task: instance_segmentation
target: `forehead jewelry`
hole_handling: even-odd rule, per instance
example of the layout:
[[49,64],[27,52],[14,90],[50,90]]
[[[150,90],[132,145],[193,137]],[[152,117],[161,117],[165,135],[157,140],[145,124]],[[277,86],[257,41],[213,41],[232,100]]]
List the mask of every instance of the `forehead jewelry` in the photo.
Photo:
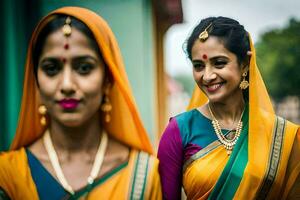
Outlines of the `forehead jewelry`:
[[63,33],[66,37],[69,37],[70,36],[72,32],[71,25],[71,18],[69,17],[67,17],[65,21],[65,23],[62,29]]
[[200,33],[198,38],[199,38],[201,42],[203,42],[207,40],[209,36],[207,29],[208,30],[212,25],[212,23],[210,23],[205,29],[205,30]]
[[[65,23],[62,29],[63,33],[67,39],[71,34],[72,32],[71,23],[71,18],[68,16],[65,21]],[[65,44],[64,45],[64,49],[67,49],[65,50],[69,49],[69,44],[67,43]]]

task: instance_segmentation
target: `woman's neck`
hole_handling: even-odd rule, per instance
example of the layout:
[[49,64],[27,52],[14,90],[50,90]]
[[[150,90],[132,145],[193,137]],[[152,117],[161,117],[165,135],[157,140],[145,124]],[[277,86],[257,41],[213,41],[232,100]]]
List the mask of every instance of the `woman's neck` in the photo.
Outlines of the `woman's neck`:
[[238,122],[241,118],[241,116],[244,110],[245,106],[245,102],[243,98],[240,98],[240,100],[231,101],[230,103],[223,103],[213,102],[209,102],[209,105],[213,113],[217,120],[222,122],[222,124],[226,126],[230,126],[230,124],[234,124]]
[[99,121],[100,121],[98,115],[97,115],[80,126],[72,127],[67,127],[56,121],[52,121],[50,127],[50,132],[52,141],[54,146],[57,151],[72,152],[72,153],[79,152],[88,152],[93,151],[98,148],[100,142],[100,138],[102,130]]

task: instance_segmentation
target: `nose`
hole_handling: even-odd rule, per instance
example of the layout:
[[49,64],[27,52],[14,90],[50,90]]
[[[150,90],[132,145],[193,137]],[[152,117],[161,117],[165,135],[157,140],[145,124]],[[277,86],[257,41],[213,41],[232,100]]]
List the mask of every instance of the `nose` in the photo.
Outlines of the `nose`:
[[216,74],[211,67],[205,67],[203,74],[203,79],[204,83],[209,83],[216,79],[217,75]]
[[75,93],[75,85],[74,78],[73,76],[71,67],[66,67],[65,65],[62,76],[60,89],[61,93],[65,95],[65,96],[69,96]]

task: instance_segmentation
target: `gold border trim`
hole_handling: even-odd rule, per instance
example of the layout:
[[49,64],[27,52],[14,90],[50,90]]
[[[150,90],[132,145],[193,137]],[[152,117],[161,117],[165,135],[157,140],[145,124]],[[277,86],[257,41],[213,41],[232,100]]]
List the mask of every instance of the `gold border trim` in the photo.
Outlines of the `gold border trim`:
[[282,151],[283,147],[284,135],[286,124],[286,123],[285,119],[281,118],[282,117],[277,116],[274,130],[272,143],[271,148],[272,149],[269,156],[269,160],[267,169],[261,186],[257,195],[256,199],[266,199],[267,196],[275,180],[280,161]]
[[146,153],[141,151],[141,152],[138,153],[134,171],[134,180],[132,181],[130,193],[129,192],[130,196],[129,199],[142,199],[144,195],[145,191],[146,180],[147,178],[148,173],[149,157],[150,157],[149,154]]
[[199,151],[193,155],[187,160],[184,162],[183,169],[183,173],[184,173],[187,167],[193,162],[198,159],[203,157],[218,147],[222,145],[221,144],[219,140],[215,140],[215,141],[211,143],[204,148]]

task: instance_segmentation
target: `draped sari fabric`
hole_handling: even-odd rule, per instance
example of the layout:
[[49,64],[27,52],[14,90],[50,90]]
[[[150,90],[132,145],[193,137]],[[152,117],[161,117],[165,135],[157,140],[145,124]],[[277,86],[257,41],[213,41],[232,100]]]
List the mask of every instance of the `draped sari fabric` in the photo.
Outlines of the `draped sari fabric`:
[[[246,137],[244,139],[240,138],[232,154],[228,160],[224,148],[218,147],[204,156],[190,163],[183,173],[183,181],[188,197],[190,196],[194,199],[275,199],[279,197],[282,199],[293,198],[300,194],[297,185],[299,186],[300,156],[300,132],[298,126],[275,115],[270,99],[263,81],[256,63],[256,56],[253,44],[250,38],[251,53],[252,52],[249,69],[249,123],[247,127]],[[207,102],[207,98],[197,86],[195,89],[188,109],[192,109],[200,106]],[[199,186],[199,190],[191,189],[196,187],[191,180],[199,178],[196,172],[201,166],[201,171],[208,172],[209,177],[205,177]]]
[[[123,169],[127,172],[122,173],[122,180],[118,179],[119,184],[112,184],[111,181],[117,179],[110,179],[99,187],[105,189],[99,189],[92,193],[91,197],[99,198],[99,194],[109,193],[109,190],[116,191],[114,198],[124,199],[127,194],[124,189],[129,183],[130,178],[135,170],[132,163],[138,159],[132,153],[133,151],[146,152],[149,165],[143,165],[147,168],[145,187],[145,197],[151,198],[147,195],[151,193],[155,198],[160,198],[160,184],[157,169],[157,162],[151,155],[153,151],[151,144],[138,112],[136,104],[130,88],[119,48],[115,37],[107,23],[102,18],[92,11],[83,8],[75,7],[63,7],[52,12],[41,20],[34,32],[30,41],[25,68],[25,73],[22,102],[16,134],[11,147],[12,152],[6,153],[0,157],[0,186],[12,197],[18,198],[17,192],[24,195],[21,199],[37,199],[36,189],[31,177],[26,154],[24,148],[32,143],[41,137],[47,127],[42,127],[39,121],[40,117],[38,113],[38,108],[40,104],[40,98],[33,68],[32,52],[39,34],[44,26],[57,15],[64,15],[71,16],[81,21],[90,29],[94,36],[99,47],[102,57],[112,76],[112,87],[109,96],[113,108],[111,114],[111,121],[103,126],[109,135],[131,148],[131,154],[128,166]],[[14,180],[10,183],[4,183],[9,179]],[[124,187],[119,183],[125,183]]]

